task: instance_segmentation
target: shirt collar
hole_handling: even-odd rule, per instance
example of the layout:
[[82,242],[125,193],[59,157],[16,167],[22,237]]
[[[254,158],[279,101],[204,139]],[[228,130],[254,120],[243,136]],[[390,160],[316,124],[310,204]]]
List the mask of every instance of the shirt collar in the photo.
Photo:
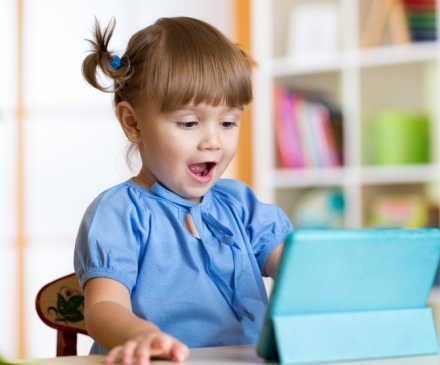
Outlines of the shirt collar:
[[170,202],[186,208],[189,210],[196,205],[200,205],[201,209],[202,208],[206,207],[211,200],[211,196],[212,194],[210,190],[204,195],[200,203],[195,203],[181,197],[168,189],[160,183],[157,182],[152,186],[151,191],[162,198]]

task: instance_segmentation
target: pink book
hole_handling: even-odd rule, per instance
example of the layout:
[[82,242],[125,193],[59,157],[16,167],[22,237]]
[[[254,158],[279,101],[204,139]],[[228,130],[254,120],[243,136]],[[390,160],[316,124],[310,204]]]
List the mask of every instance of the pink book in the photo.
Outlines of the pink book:
[[304,167],[304,163],[302,151],[301,140],[299,134],[295,109],[295,105],[297,97],[293,92],[287,92],[288,100],[286,114],[286,132],[288,135],[289,151],[291,158],[292,163],[291,167],[296,168],[300,168]]
[[274,90],[274,110],[275,130],[275,134],[277,145],[278,150],[280,157],[281,163],[281,167],[285,168],[289,168],[289,160],[287,152],[287,141],[286,136],[284,119],[283,114],[283,104],[284,96],[286,92],[285,87],[281,85],[275,85]]

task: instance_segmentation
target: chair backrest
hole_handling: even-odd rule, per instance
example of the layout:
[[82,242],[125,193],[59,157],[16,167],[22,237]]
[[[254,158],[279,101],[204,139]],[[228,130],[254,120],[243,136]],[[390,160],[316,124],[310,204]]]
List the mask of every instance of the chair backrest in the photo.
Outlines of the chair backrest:
[[88,335],[85,325],[84,318],[84,295],[75,274],[70,274],[51,282],[46,285],[38,292],[36,300],[36,309],[39,316],[45,324],[57,330],[57,345],[56,356],[73,356],[77,355],[77,333]]

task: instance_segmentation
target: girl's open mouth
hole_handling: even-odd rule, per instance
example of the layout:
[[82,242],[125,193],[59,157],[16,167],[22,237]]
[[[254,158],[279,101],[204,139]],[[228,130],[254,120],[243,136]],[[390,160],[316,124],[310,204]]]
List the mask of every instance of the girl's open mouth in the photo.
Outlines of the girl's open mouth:
[[198,176],[203,177],[208,175],[215,165],[215,163],[213,162],[206,162],[204,163],[200,163],[189,165],[189,170],[194,174]]

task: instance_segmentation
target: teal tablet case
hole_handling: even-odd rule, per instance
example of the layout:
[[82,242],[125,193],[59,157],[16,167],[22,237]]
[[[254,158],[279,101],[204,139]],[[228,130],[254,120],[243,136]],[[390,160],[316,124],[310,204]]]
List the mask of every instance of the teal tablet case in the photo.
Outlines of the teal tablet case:
[[438,265],[440,252],[440,229],[401,230],[397,229],[363,229],[359,230],[297,230],[288,237],[282,255],[257,349],[258,354],[265,359],[279,361],[284,364],[299,364],[434,354],[439,352],[438,340],[431,309],[426,307]]

